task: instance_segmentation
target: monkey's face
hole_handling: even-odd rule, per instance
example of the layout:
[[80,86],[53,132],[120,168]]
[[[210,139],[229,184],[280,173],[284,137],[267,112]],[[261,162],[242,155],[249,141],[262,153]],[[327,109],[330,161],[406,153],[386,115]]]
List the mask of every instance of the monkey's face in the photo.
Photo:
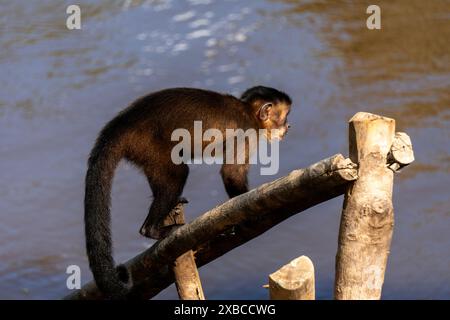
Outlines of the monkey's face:
[[[290,126],[287,122],[287,117],[290,111],[290,105],[282,102],[277,103],[267,102],[260,107],[258,114],[259,119],[262,128],[267,129],[266,137],[269,140],[277,139],[282,140],[286,134]],[[275,128],[276,130],[272,132]]]

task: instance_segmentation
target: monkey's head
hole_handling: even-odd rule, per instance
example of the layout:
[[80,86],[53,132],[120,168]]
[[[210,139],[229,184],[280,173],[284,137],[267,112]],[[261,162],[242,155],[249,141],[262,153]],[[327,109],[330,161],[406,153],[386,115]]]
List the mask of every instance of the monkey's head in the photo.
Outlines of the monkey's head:
[[[244,92],[241,97],[241,100],[251,106],[253,113],[257,120],[261,129],[267,129],[267,137],[269,140],[276,139],[282,139],[286,134],[290,126],[287,122],[287,117],[290,111],[292,101],[290,97],[285,93],[276,89],[262,86],[258,86],[249,89]],[[277,129],[277,130],[274,136],[271,131],[273,129]]]

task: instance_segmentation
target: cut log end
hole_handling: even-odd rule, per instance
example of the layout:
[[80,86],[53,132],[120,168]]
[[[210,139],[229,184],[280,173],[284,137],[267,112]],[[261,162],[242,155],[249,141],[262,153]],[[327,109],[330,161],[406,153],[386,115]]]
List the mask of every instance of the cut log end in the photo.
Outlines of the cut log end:
[[407,165],[413,162],[415,158],[414,159],[414,154],[410,137],[406,133],[402,132],[396,132],[393,143],[391,147],[390,152],[388,158],[388,165],[398,164],[396,167],[397,169]]
[[350,158],[345,158],[341,155],[339,155],[335,157],[334,162],[332,166],[332,170],[337,172],[341,178],[348,181],[352,181],[357,179],[358,177],[357,168],[357,164],[353,163]]
[[352,122],[364,122],[376,120],[381,120],[389,122],[395,122],[395,120],[391,118],[366,112],[358,112],[349,120],[350,124]]
[[182,225],[185,223],[184,214],[184,204],[187,203],[185,199],[181,198],[177,205],[170,212],[167,216],[163,221],[162,223],[162,227],[171,227],[175,226]]
[[277,271],[269,275],[269,282],[270,298],[274,300],[314,300],[315,298],[314,267],[312,262],[307,256],[302,256],[296,259],[295,259]]

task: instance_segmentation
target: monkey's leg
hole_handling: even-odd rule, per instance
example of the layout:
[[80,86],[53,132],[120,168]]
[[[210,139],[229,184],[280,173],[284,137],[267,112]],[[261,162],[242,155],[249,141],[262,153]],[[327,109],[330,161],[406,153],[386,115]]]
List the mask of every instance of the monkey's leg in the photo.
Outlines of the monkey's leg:
[[237,196],[248,191],[248,182],[247,175],[249,167],[249,164],[224,164],[221,170],[221,174],[226,191],[230,198]]
[[154,199],[149,210],[148,216],[140,229],[140,233],[144,236],[155,239],[161,239],[170,230],[164,230],[161,225],[162,222],[173,208],[180,202],[185,202],[186,200],[180,197],[181,195],[188,175],[189,169],[186,164],[176,165],[172,164],[172,165],[166,163],[164,168],[159,168],[162,170],[154,170],[152,174],[147,175],[153,193]]

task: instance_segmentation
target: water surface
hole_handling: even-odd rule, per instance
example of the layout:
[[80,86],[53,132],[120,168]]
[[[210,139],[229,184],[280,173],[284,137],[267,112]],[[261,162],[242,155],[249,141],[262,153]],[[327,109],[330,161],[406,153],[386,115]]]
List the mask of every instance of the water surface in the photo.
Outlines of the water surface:
[[[81,265],[83,284],[91,280],[84,249],[83,212],[83,183],[87,157],[96,135],[104,123],[139,95],[167,87],[193,86],[238,94],[250,86],[262,84],[282,89],[292,96],[295,104],[290,116],[293,129],[281,146],[280,173],[275,177],[260,177],[257,166],[251,170],[250,182],[253,187],[337,153],[347,154],[347,121],[357,111],[367,111],[393,117],[397,120],[397,130],[409,132],[414,145],[416,162],[396,176],[394,195],[396,224],[383,294],[383,298],[450,298],[450,203],[448,194],[450,163],[449,145],[450,97],[450,1],[377,1],[382,9],[382,31],[369,31],[365,26],[367,0],[356,4],[346,1],[232,1],[204,0],[174,1],[79,1],[82,11],[82,30],[69,31],[65,27],[65,9],[70,1],[43,0],[38,1],[0,1],[0,160],[0,299],[57,299],[68,293],[65,284],[67,265]],[[315,263],[317,296],[321,299],[332,297],[337,236],[342,200],[342,196],[292,218],[247,244],[236,249],[200,270],[206,296],[211,299],[264,299],[269,296],[263,287],[269,274],[298,255],[308,255]],[[117,260],[125,261],[153,243],[137,233],[151,201],[151,193],[145,180],[135,169],[124,163],[118,168],[113,191],[113,233]],[[191,201],[186,209],[187,218],[192,219],[227,199],[216,166],[193,166],[184,194]],[[171,286],[157,298],[176,298],[176,291]]]

